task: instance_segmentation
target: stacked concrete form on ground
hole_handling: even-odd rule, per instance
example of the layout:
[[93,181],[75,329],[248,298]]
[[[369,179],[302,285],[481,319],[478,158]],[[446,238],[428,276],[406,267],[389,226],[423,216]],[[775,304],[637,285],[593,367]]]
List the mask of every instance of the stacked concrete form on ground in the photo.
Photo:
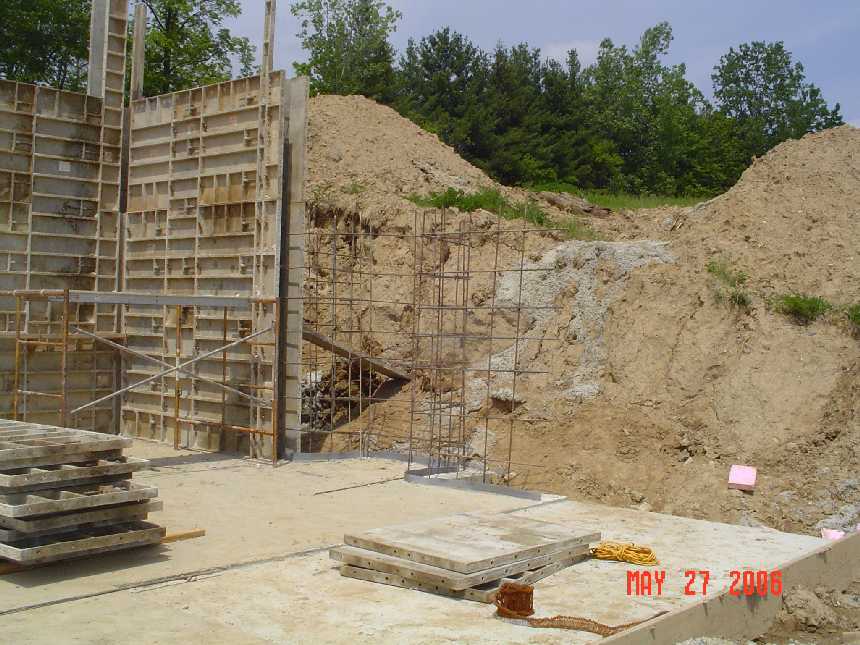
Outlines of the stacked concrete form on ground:
[[[96,45],[91,52],[89,95],[0,80],[0,291],[54,289],[71,289],[113,291],[119,287],[120,265],[120,178],[128,0],[100,0],[94,4],[92,28]],[[59,341],[62,309],[45,303],[28,303],[22,314],[29,343],[15,345],[16,300],[8,295],[0,295],[0,378],[4,386],[0,395],[0,416],[13,418],[16,412],[36,422],[61,422],[56,396],[62,389],[61,354],[44,343]],[[90,400],[117,387],[118,383],[114,353],[88,343],[77,343],[67,357],[67,400],[69,404]],[[117,335],[120,331],[119,310],[113,305],[76,306],[68,313],[75,324],[92,332]],[[100,432],[113,431],[114,406],[90,409],[87,418],[78,421]],[[14,387],[16,364],[31,378]],[[43,396],[26,392],[55,394]]]
[[600,541],[600,532],[572,531],[569,527],[500,514],[472,513],[371,530],[360,534],[344,536],[345,546],[330,550],[331,559],[341,562],[340,573],[346,577],[484,603],[492,603],[500,586],[505,582],[531,584],[585,559],[589,553],[589,543]]
[[133,444],[130,439],[92,432],[13,421],[0,421],[0,557],[25,565],[36,565],[158,543],[165,536],[164,528],[145,522],[148,514],[161,509],[157,488],[131,483],[132,474],[148,467],[147,460],[125,458],[121,451]]

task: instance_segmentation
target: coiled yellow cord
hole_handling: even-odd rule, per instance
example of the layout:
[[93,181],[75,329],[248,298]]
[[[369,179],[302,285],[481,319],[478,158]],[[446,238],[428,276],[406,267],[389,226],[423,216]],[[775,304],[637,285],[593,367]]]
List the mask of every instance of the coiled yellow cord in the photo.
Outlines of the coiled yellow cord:
[[642,566],[655,566],[659,563],[652,549],[642,546],[638,546],[632,543],[607,542],[599,543],[596,547],[591,549],[591,555],[597,559],[606,560],[620,561]]

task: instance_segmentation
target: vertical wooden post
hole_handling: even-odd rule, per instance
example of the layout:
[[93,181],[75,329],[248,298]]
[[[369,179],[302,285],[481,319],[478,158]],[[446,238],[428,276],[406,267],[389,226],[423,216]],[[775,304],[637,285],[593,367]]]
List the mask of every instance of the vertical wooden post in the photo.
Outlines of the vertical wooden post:
[[69,289],[65,289],[63,293],[63,321],[62,334],[61,373],[61,384],[62,392],[60,416],[61,422],[61,427],[69,427],[67,415],[68,411],[68,351],[70,320],[70,296]]
[[131,101],[135,101],[144,97],[145,44],[147,25],[147,12],[146,7],[143,3],[139,3],[135,6],[134,21],[134,27],[132,51],[132,61],[130,91],[130,97]]
[[109,0],[92,0],[88,82],[87,91],[88,95],[105,99],[107,57],[109,33],[109,21],[110,15]]
[[21,337],[22,315],[22,304],[20,295],[15,295],[16,305],[15,358],[14,390],[13,395],[13,419],[18,421],[19,405],[20,376],[21,358]]
[[[222,389],[221,393],[222,397],[221,424],[222,427],[221,432],[220,448],[226,448],[226,443],[225,438],[227,434],[226,429],[226,390]],[[222,346],[227,346],[228,324],[228,308],[224,306],[223,315],[222,342]],[[222,384],[227,385],[227,350],[222,351]],[[255,396],[258,393],[254,392]]]
[[[271,415],[272,451],[272,464],[276,467],[279,456],[279,435],[280,431],[279,416],[280,415],[278,402],[279,400],[276,384],[273,382],[272,395]],[[274,357],[274,361],[282,362],[282,358],[277,350],[278,343],[281,327],[280,320],[281,304],[278,298],[273,304],[273,334],[275,338]],[[273,380],[277,380],[277,373],[283,371],[279,365],[275,364],[273,367]]]

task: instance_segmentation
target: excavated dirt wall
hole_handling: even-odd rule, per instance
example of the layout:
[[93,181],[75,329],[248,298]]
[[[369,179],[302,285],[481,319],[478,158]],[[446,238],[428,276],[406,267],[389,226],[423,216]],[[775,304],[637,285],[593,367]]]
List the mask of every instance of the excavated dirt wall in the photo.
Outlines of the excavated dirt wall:
[[[514,463],[511,483],[600,501],[698,517],[808,531],[824,525],[845,527],[858,523],[860,488],[856,478],[860,432],[860,342],[843,309],[860,301],[860,130],[847,126],[787,142],[754,163],[733,190],[690,209],[670,208],[592,216],[578,203],[547,194],[533,196],[556,221],[575,216],[595,230],[598,242],[566,241],[556,233],[529,235],[527,263],[558,268],[524,284],[524,298],[556,307],[528,320],[528,334],[561,338],[555,343],[529,342],[519,356],[519,367],[549,374],[523,377],[504,424],[473,423],[471,448],[477,461],[487,451],[502,459],[510,449]],[[309,209],[319,217],[349,215],[368,232],[364,253],[377,271],[411,262],[410,236],[420,209],[406,197],[454,187],[468,192],[494,183],[437,139],[390,110],[359,97],[318,97],[310,103]],[[775,310],[774,298],[795,292],[825,297],[835,305],[829,315],[804,326]],[[736,307],[725,298],[726,287],[705,268],[712,259],[749,277],[743,285],[750,306]],[[753,495],[726,490],[727,472],[735,462],[759,467],[759,487]],[[379,280],[373,284],[376,296],[407,303],[412,297],[410,280]],[[511,365],[510,346],[495,345],[468,357],[478,364]],[[354,423],[400,431],[393,404],[375,406],[374,420],[360,419]],[[371,340],[381,356],[408,357],[409,348],[383,334]],[[410,320],[408,308],[374,306],[374,317],[400,327]],[[471,408],[489,410],[484,381],[477,377],[468,387]],[[516,299],[518,286],[502,279],[494,295],[501,301]],[[488,265],[491,237],[472,256],[475,268]],[[494,222],[492,214],[450,212],[450,217]],[[522,191],[496,187],[513,201],[530,197]],[[491,288],[476,278],[475,297],[487,297]],[[504,382],[493,381],[504,400]],[[475,316],[476,329],[487,323]]]

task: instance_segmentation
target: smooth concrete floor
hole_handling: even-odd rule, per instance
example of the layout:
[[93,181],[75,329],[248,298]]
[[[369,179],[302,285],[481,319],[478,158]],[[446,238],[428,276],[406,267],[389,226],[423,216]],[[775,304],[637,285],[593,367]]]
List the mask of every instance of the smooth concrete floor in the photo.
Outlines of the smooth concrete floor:
[[288,464],[275,468],[243,459],[174,451],[166,447],[138,442],[129,454],[152,459],[154,469],[135,478],[159,487],[165,509],[151,518],[175,533],[202,527],[208,534],[203,538],[3,576],[0,581],[0,641],[12,643],[375,643],[493,642],[583,643],[601,640],[590,633],[532,629],[498,620],[489,606],[343,578],[327,554],[328,547],[342,543],[344,533],[469,511],[498,511],[567,525],[576,530],[599,530],[605,539],[631,541],[653,547],[666,574],[662,597],[636,597],[627,595],[627,564],[588,560],[536,584],[535,605],[538,616],[567,615],[586,617],[608,624],[626,623],[702,600],[684,593],[686,569],[710,570],[709,596],[725,590],[732,570],[748,568],[769,570],[822,546],[822,539],[757,528],[732,526],[631,510],[545,498],[540,501],[402,482],[403,462],[364,460]]

